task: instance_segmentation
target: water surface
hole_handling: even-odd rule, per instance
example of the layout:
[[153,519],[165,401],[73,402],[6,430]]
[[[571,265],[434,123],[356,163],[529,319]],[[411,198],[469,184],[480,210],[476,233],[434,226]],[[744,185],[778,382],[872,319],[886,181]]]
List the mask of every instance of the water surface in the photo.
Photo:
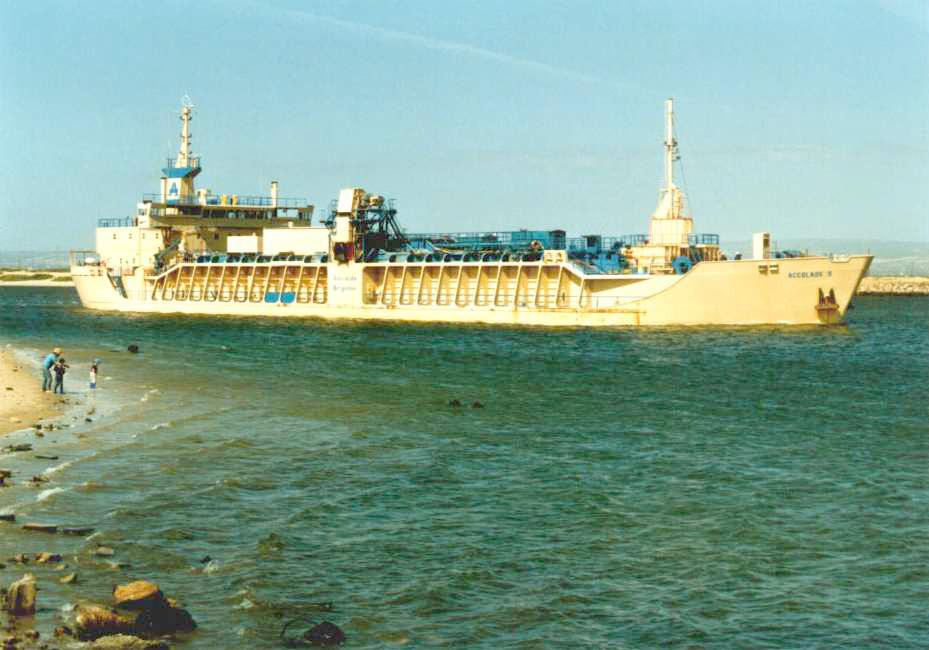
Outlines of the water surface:
[[[54,449],[59,461],[43,461],[24,453],[0,458],[20,479],[51,469],[48,485],[0,490],[0,505],[26,519],[95,525],[94,539],[35,536],[8,525],[0,529],[0,557],[37,550],[61,552],[81,573],[80,587],[58,585],[54,570],[34,567],[42,589],[38,626],[49,631],[76,596],[106,599],[113,583],[145,576],[188,605],[201,629],[183,648],[270,648],[287,619],[330,620],[344,628],[351,648],[786,647],[925,647],[929,642],[929,476],[929,299],[859,298],[847,328],[535,329],[203,317],[114,315],[83,310],[71,289],[0,288],[0,342],[37,355],[60,344],[73,365],[69,389],[82,392],[87,361],[103,357],[93,422],[84,422],[86,401],[67,417],[73,427],[34,441],[40,455]],[[100,542],[116,548],[117,569],[90,554]],[[0,573],[4,584],[22,574],[22,567],[8,564]],[[141,346],[139,356],[124,352],[130,342]]]

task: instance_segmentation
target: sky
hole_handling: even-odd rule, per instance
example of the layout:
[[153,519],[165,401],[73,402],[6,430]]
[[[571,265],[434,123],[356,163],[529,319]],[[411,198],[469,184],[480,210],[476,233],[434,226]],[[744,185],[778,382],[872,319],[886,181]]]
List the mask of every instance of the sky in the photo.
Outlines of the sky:
[[356,186],[397,199],[400,224],[410,231],[564,229],[573,234],[645,232],[662,180],[663,100],[674,96],[685,190],[697,232],[715,232],[730,240],[748,240],[753,232],[769,229],[776,238],[868,238],[897,241],[929,241],[929,2],[922,0],[780,2],[568,1],[330,1],[244,0],[188,2],[0,2],[0,250],[61,250],[92,245],[96,219],[128,216],[144,193],[156,192],[163,160],[177,151],[180,99],[187,94],[194,102],[193,148],[204,164],[197,186],[228,194],[267,195],[271,180],[279,180],[282,197],[303,197],[323,208],[344,187]]

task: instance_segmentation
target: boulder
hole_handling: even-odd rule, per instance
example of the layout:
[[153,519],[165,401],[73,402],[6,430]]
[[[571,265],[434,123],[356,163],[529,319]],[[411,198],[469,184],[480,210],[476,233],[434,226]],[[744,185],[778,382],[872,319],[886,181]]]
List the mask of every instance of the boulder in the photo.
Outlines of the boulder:
[[60,584],[73,584],[78,582],[78,577],[76,573],[71,573],[66,575],[59,579]]
[[125,609],[142,610],[166,604],[165,597],[157,585],[143,580],[139,580],[123,585],[117,586],[114,590],[113,595],[116,606]]
[[109,557],[114,556],[115,552],[112,548],[104,546],[98,546],[93,552],[94,555],[104,557]]
[[13,615],[33,615],[35,610],[37,591],[34,575],[27,573],[19,580],[10,585],[7,591],[5,605],[8,612]]
[[139,348],[138,345],[134,344],[130,344],[127,348],[128,352],[135,354],[139,352]]
[[141,611],[136,619],[136,627],[139,633],[149,636],[159,636],[173,634],[180,632],[191,632],[197,628],[196,623],[188,611],[179,607],[173,607],[165,602]]
[[169,646],[164,641],[156,640],[148,640],[133,636],[122,634],[100,637],[90,646],[90,650],[168,650]]
[[61,555],[45,552],[37,553],[34,555],[36,564],[45,564],[53,562],[61,562],[62,558]]
[[328,621],[324,621],[309,629],[305,634],[303,638],[313,646],[331,646],[340,645],[345,642],[346,637],[343,631],[336,625]]
[[15,522],[16,518],[15,514],[11,513],[2,513],[4,514],[0,514],[0,521],[13,522]]
[[79,607],[75,621],[75,631],[78,638],[84,641],[94,640],[104,636],[122,634],[132,634],[136,631],[135,617],[121,614],[111,609],[98,605],[86,605]]

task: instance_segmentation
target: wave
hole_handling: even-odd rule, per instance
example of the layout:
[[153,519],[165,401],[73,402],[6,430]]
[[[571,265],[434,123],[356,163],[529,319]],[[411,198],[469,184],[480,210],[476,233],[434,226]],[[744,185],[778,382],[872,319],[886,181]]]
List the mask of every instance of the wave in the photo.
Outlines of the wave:
[[50,467],[43,471],[42,474],[43,476],[47,476],[58,472],[72,465],[76,461],[74,459],[67,461],[61,463],[61,464]]
[[55,495],[66,491],[66,488],[54,487],[42,491],[37,495],[36,500],[38,502],[44,501],[50,498]]

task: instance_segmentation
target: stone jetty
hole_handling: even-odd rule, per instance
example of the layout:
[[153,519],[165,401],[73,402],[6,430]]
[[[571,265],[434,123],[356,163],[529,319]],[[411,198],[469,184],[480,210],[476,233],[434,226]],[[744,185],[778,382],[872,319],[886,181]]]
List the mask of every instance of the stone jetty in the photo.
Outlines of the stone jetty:
[[870,276],[863,278],[857,292],[860,295],[901,295],[924,296],[929,295],[929,277],[901,276],[893,276],[875,277]]

